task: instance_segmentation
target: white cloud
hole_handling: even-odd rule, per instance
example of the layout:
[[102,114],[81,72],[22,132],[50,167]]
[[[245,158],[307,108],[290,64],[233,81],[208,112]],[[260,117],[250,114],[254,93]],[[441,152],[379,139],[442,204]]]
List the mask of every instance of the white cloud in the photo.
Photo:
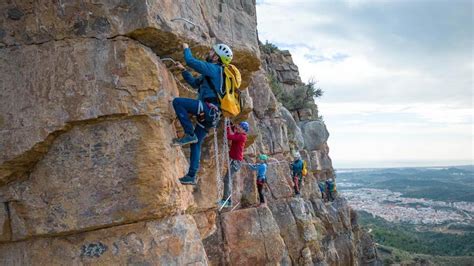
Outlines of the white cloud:
[[456,124],[461,123],[471,125],[474,119],[474,114],[472,108],[457,107],[444,104],[436,104],[416,103],[412,105],[400,104],[393,104],[363,103],[340,102],[338,103],[326,103],[322,101],[318,104],[321,114],[329,116],[356,115],[360,116],[378,114],[376,115],[391,114],[396,115],[407,114],[415,118],[419,119],[418,123],[423,120],[426,123],[433,122],[433,123]]
[[453,108],[444,105],[426,104],[420,104],[415,106],[393,105],[388,105],[372,103],[361,104],[357,103],[319,103],[319,109],[324,115],[324,119],[330,132],[329,144],[331,148],[331,154],[337,166],[338,159],[343,162],[356,161],[413,161],[460,162],[470,161],[473,157],[473,143],[474,138],[472,121],[473,117],[471,110],[467,108]]
[[[466,32],[461,39],[449,40],[449,32],[456,32],[450,28],[448,32],[435,33],[444,36],[440,40],[432,40],[424,35],[427,28],[422,23],[435,25],[442,19],[434,18],[430,21],[421,21],[419,26],[388,19],[377,21],[377,16],[372,20],[366,19],[370,14],[352,12],[354,5],[359,10],[368,10],[377,13],[367,7],[388,4],[385,13],[388,18],[400,16],[400,20],[413,20],[415,15],[397,14],[393,4],[377,1],[363,1],[335,2],[332,6],[324,1],[299,1],[295,2],[273,1],[265,1],[265,4],[258,6],[259,32],[262,40],[267,39],[291,50],[294,60],[299,67],[303,81],[315,76],[320,81],[320,85],[326,92],[326,99],[331,102],[342,96],[349,97],[354,101],[378,100],[389,103],[394,102],[416,102],[422,98],[426,101],[447,101],[472,106],[472,97],[464,97],[472,93],[472,41]],[[307,57],[322,58],[333,58],[338,55],[345,55],[344,60],[323,60],[311,62]],[[436,51],[431,52],[428,46],[440,44]],[[464,41],[471,45],[462,45],[460,50],[455,47]],[[413,32],[412,28],[420,28],[419,32]],[[425,11],[429,13],[431,6],[427,6]],[[416,40],[416,34],[420,34],[420,40]]]
[[315,77],[325,94],[318,102],[320,114],[323,115],[331,135],[329,142],[334,161],[347,160],[473,160],[473,55],[472,2],[460,0],[449,1],[386,1],[364,0],[340,1],[288,1],[266,0],[257,6],[259,36],[262,41],[268,40],[291,52],[304,81]]

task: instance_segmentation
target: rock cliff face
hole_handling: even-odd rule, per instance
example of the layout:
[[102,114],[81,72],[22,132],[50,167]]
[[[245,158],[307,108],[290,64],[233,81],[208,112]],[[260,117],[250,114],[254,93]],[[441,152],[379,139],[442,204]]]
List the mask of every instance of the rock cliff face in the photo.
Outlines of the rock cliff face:
[[[0,265],[136,264],[157,265],[251,265],[272,264],[295,265],[357,265],[376,262],[376,256],[371,238],[358,228],[356,216],[342,197],[331,203],[323,203],[316,182],[334,176],[326,142],[329,135],[323,122],[317,120],[317,108],[312,108],[310,115],[292,114],[277,101],[269,85],[269,74],[273,74],[289,91],[302,81],[289,53],[261,54],[256,34],[256,14],[254,0],[234,1],[144,1],[113,0],[93,1],[7,1],[0,2]],[[251,160],[262,152],[283,163],[270,164],[269,173],[268,207],[256,207],[257,197],[254,175],[245,166],[233,181],[234,211],[218,212],[215,206],[222,188],[216,177],[215,153],[211,134],[204,143],[199,184],[194,188],[180,185],[176,180],[186,172],[188,149],[171,147],[171,140],[179,129],[170,101],[177,96],[193,96],[182,86],[179,75],[171,71],[161,58],[182,59],[181,44],[187,41],[196,55],[202,55],[217,41],[232,44],[236,64],[243,73],[245,110],[236,120],[248,119],[251,125],[246,158]],[[302,198],[294,198],[287,162],[298,149],[309,163],[310,173],[305,181]],[[224,166],[223,154],[218,153],[219,165]],[[219,141],[223,138],[221,125],[218,133]]]

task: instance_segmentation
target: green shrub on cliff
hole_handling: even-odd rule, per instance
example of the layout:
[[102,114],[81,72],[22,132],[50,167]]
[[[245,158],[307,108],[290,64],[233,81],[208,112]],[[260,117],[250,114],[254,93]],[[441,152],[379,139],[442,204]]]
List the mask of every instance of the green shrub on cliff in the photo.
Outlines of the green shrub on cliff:
[[319,88],[315,87],[317,81],[311,80],[310,81],[299,86],[294,90],[290,93],[285,93],[281,101],[284,105],[289,111],[296,111],[305,108],[311,107],[314,103],[314,98],[320,97],[323,95],[323,91]]
[[267,41],[266,39],[265,44],[260,43],[260,48],[264,53],[269,54],[279,50],[277,46]]
[[271,88],[273,93],[278,100],[280,100],[284,93],[285,93],[283,88],[281,84],[275,76],[271,74],[269,74],[268,77],[269,84]]
[[302,84],[290,92],[286,92],[277,78],[273,75],[269,75],[268,79],[272,90],[278,101],[282,103],[284,107],[290,111],[296,111],[302,109],[311,107],[312,104],[314,104],[314,98],[320,97],[323,95],[323,91],[315,86],[317,81],[311,80],[307,83]]

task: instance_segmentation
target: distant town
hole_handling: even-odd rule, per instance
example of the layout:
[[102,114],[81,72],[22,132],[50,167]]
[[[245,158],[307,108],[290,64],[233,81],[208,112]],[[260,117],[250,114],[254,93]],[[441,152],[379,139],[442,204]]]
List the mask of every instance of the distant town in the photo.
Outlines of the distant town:
[[474,224],[474,203],[470,202],[446,202],[420,198],[421,199],[401,197],[403,193],[393,192],[387,189],[361,188],[355,183],[342,182],[338,184],[339,191],[349,202],[354,209],[367,212],[375,216],[378,216],[388,221],[392,222],[416,224],[423,224],[427,225],[432,224],[437,225],[449,223],[470,224]]
[[[371,233],[374,239],[383,249],[379,249],[380,253],[386,258],[385,264],[392,265],[396,262],[425,259],[429,256],[434,265],[474,265],[474,166],[470,165],[461,166],[431,167],[382,168],[352,169],[337,169],[337,190],[357,212],[360,225]],[[405,264],[414,265],[419,263]]]

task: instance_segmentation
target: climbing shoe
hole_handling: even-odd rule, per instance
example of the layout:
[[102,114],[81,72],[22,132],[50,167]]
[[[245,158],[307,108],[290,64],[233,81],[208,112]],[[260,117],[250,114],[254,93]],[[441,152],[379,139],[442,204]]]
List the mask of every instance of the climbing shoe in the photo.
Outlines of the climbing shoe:
[[198,139],[196,135],[191,136],[187,134],[185,136],[181,138],[177,138],[173,139],[173,141],[172,145],[175,146],[184,146],[182,145],[197,143],[198,141]]
[[180,183],[184,185],[196,185],[196,177],[194,177],[186,175],[187,176],[185,176],[181,178],[179,178]]
[[219,208],[228,208],[232,206],[231,200],[228,200],[227,202],[224,200],[220,200],[218,203]]

